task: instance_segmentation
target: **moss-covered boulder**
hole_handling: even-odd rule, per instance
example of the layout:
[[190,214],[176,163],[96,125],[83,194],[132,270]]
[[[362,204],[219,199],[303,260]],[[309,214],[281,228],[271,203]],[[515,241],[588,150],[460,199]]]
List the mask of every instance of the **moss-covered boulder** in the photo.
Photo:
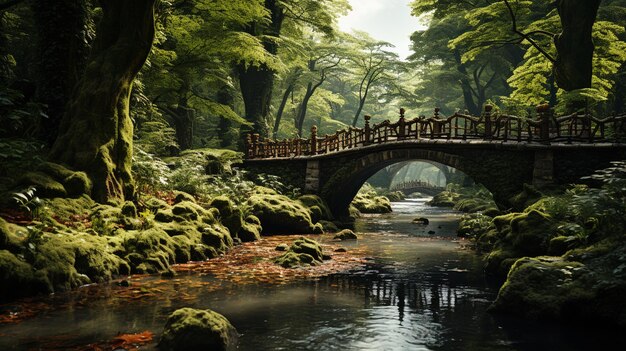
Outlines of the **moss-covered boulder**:
[[430,206],[441,207],[454,207],[454,206],[461,196],[460,194],[455,192],[446,190],[434,196],[428,203]]
[[137,217],[138,212],[136,207],[134,203],[129,201],[128,201],[123,204],[123,205],[121,209],[121,214],[125,216],[134,218]]
[[497,299],[492,307],[492,311],[520,314],[527,318],[536,319],[560,319],[576,311],[568,311],[568,309],[592,299],[594,294],[590,288],[590,282],[585,282],[585,279],[580,279],[586,272],[584,265],[577,262],[569,262],[556,257],[539,257],[535,258],[521,258],[512,267],[507,280],[500,290]]
[[258,218],[253,215],[247,216],[236,236],[243,242],[249,242],[259,240],[261,237],[262,227]]
[[184,201],[195,203],[196,203],[195,197],[188,193],[180,191],[176,191],[175,194],[174,203],[176,204],[180,203]]
[[22,178],[18,181],[19,185],[26,186],[34,186],[36,190],[36,196],[43,198],[67,197],[67,192],[64,186],[60,182],[56,180],[52,177],[44,173],[38,172],[28,172],[22,176]]
[[0,219],[0,249],[6,248],[7,245],[9,240],[9,229],[7,224],[5,220],[1,218]]
[[338,226],[333,222],[331,221],[322,220],[318,223],[321,225],[322,225],[324,232],[338,232],[339,230]]
[[322,247],[319,243],[311,239],[302,237],[295,241],[289,248],[289,250],[282,255],[275,258],[274,262],[286,268],[292,268],[300,266],[317,265],[321,264],[324,258]]
[[237,331],[227,319],[222,315],[210,310],[200,310],[189,308],[183,308],[173,312],[168,318],[162,335],[159,342],[158,347],[161,351],[195,351],[214,350],[218,351],[237,350],[238,335]]
[[356,240],[359,238],[358,237],[352,230],[348,229],[344,229],[337,233],[333,238],[333,239],[344,240]]
[[309,195],[304,195],[298,198],[298,201],[308,208],[310,209],[313,222],[317,222],[321,220],[332,220],[332,214],[328,206],[324,200],[320,197],[316,195],[308,194]]
[[38,171],[52,178],[56,181],[62,184],[68,196],[73,197],[77,197],[83,195],[91,195],[92,183],[86,173],[82,172],[75,172],[59,164],[49,162],[45,162],[38,167]]
[[310,212],[304,205],[285,196],[274,193],[266,194],[257,194],[251,196],[247,202],[250,211],[260,220],[263,230],[263,234],[312,234],[315,230],[311,217]]
[[[228,228],[232,236],[238,236],[239,231],[241,230],[244,225],[243,216],[241,209],[237,208],[234,204],[228,197],[224,196],[218,196],[211,201],[210,206],[217,209],[219,212],[219,219],[222,224]],[[245,237],[252,229],[250,225],[246,229],[247,233],[243,234]],[[239,238],[244,241],[242,237]]]
[[6,250],[0,250],[0,282],[0,301],[5,298],[10,298],[22,296],[31,295],[38,293],[48,293],[52,292],[43,274],[36,272],[31,265],[18,258],[12,253]]
[[386,197],[360,193],[353,199],[352,204],[362,213],[388,213],[392,212],[391,205],[389,201]]

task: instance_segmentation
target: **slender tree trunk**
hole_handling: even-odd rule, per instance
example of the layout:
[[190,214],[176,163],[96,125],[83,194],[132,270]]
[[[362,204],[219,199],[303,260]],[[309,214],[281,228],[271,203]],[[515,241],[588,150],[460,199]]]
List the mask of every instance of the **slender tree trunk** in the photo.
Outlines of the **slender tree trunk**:
[[51,145],[56,139],[65,108],[75,86],[81,77],[89,52],[89,44],[91,40],[88,36],[89,15],[90,11],[87,2],[74,0],[39,0],[32,3],[32,7],[36,25],[37,33],[38,62],[37,73],[37,90],[38,100],[47,105],[47,118],[42,119],[39,133],[41,138]]
[[477,116],[481,114],[481,109],[475,102],[473,97],[471,85],[469,77],[467,70],[465,66],[461,61],[461,56],[459,50],[454,50],[455,62],[457,66],[457,70],[462,74],[463,78],[461,78],[461,86],[463,94],[464,102],[466,107],[471,114]]
[[363,97],[364,98],[359,99],[359,104],[357,110],[353,119],[352,126],[355,127],[356,127],[359,118],[362,111],[363,110],[367,95],[367,91]]
[[131,174],[133,125],[129,116],[129,100],[133,80],[143,65],[151,49],[155,33],[154,6],[155,0],[101,0],[103,15],[86,69],[73,94],[59,130],[59,137],[54,144],[51,153],[51,159],[65,164],[77,170],[85,171],[93,182],[92,197],[100,202],[116,201],[134,197],[134,185]]
[[592,63],[594,48],[592,37],[592,30],[601,0],[560,0],[556,2],[562,26],[562,32],[554,38],[557,51],[557,56],[554,68],[556,82],[559,87],[567,91],[591,87],[592,79]]
[[272,139],[276,139],[284,111],[287,102],[290,94],[294,91],[295,85],[295,81],[289,84],[284,92],[278,109],[275,118],[274,125],[272,133]]
[[187,106],[187,102],[184,98],[178,105],[171,117],[173,120],[176,133],[176,138],[181,151],[188,150],[193,146],[194,118],[194,113],[195,111]]
[[[218,125],[218,129],[220,134],[220,147],[225,148],[233,146],[233,125],[232,121],[224,117],[220,117]],[[225,84],[220,87],[217,93],[217,102],[221,104],[229,107],[234,110],[235,102],[235,97],[232,88],[226,84]]]

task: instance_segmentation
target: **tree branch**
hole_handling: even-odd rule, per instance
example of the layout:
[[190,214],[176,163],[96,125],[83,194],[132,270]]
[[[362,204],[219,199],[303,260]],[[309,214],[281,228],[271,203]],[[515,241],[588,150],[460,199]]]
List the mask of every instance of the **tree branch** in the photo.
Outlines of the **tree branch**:
[[[552,63],[553,63],[557,60],[553,57],[531,38],[529,34],[518,30],[517,23],[517,19],[515,14],[508,0],[503,0],[507,8],[512,21],[512,31],[521,37],[526,40],[534,47],[545,57]],[[539,33],[543,32],[543,34],[548,33],[543,31],[535,31],[530,33],[540,32]]]

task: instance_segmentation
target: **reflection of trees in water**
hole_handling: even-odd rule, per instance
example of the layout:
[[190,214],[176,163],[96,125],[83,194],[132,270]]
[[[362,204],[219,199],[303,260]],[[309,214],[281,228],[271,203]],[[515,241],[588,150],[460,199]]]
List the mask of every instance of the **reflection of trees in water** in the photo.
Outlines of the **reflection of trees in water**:
[[376,306],[398,306],[398,321],[403,322],[411,314],[428,315],[431,322],[438,323],[451,328],[459,327],[465,330],[469,325],[478,323],[476,316],[482,316],[480,323],[492,323],[491,318],[486,316],[484,312],[494,296],[490,293],[464,286],[453,286],[448,279],[439,279],[424,281],[418,281],[406,279],[397,279],[364,274],[360,276],[350,275],[334,275],[320,281],[317,287],[345,295],[353,295],[363,297],[364,308]]

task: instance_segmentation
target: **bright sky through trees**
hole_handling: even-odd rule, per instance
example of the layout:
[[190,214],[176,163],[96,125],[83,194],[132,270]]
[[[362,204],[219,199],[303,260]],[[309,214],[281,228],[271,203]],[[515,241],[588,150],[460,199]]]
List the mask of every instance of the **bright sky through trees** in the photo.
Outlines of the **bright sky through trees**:
[[410,15],[411,10],[409,7],[410,0],[349,0],[353,9],[347,16],[340,18],[339,25],[342,30],[349,32],[354,29],[367,32],[376,39],[383,40],[391,43],[396,46],[393,50],[403,59],[410,55],[410,35],[415,31],[423,27],[416,18]]

